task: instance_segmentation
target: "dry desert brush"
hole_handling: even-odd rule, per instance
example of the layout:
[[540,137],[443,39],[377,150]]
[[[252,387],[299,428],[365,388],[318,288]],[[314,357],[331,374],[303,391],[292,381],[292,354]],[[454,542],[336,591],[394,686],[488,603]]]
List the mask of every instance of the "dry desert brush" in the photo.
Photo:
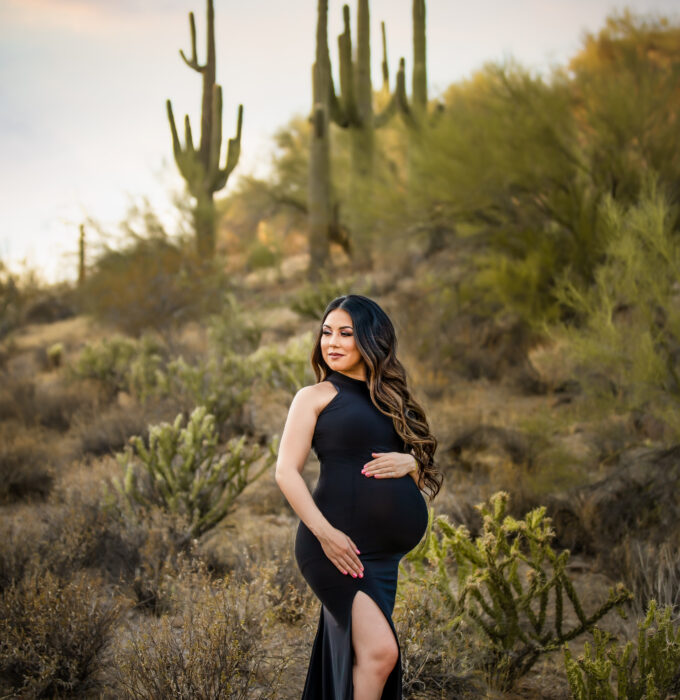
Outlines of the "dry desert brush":
[[159,506],[170,512],[185,515],[190,521],[189,536],[196,537],[217,525],[231,509],[240,493],[275,462],[277,448],[276,439],[266,448],[246,442],[246,436],[231,439],[223,451],[219,448],[214,416],[207,412],[205,407],[199,406],[192,413],[184,428],[182,414],[178,415],[172,424],[164,422],[150,427],[148,445],[138,436],[132,437],[130,446],[116,456],[123,471],[123,479],[115,479],[114,484],[124,502],[132,510]]
[[[535,508],[519,520],[507,515],[508,495],[499,491],[491,497],[489,503],[476,506],[483,518],[482,533],[473,539],[465,526],[454,527],[445,515],[434,518],[432,510],[427,533],[420,546],[408,555],[426,587],[436,590],[449,613],[451,631],[470,626],[481,633],[482,657],[481,666],[487,671],[491,683],[506,690],[520,677],[526,674],[542,655],[560,648],[564,643],[592,629],[596,622],[614,608],[620,608],[631,596],[621,584],[594,612],[587,614],[566,571],[569,551],[555,552],[550,545],[554,537],[550,519],[546,517],[544,507]],[[564,609],[570,605],[578,620],[568,625]]]
[[108,642],[110,631],[120,612],[120,604],[103,600],[99,591],[102,582],[82,574],[66,580],[46,571],[32,573],[11,585],[0,594],[0,615],[3,630],[0,636],[0,694],[4,697],[72,697],[96,686],[103,652]]
[[269,622],[267,607],[264,600],[252,586],[229,579],[211,581],[204,572],[198,571],[176,579],[174,612],[150,624],[142,631],[135,631],[126,645],[117,650],[115,673],[124,697],[154,700],[162,698],[201,698],[207,700],[227,700],[280,697],[280,676],[286,664],[284,660],[268,657],[263,641]]

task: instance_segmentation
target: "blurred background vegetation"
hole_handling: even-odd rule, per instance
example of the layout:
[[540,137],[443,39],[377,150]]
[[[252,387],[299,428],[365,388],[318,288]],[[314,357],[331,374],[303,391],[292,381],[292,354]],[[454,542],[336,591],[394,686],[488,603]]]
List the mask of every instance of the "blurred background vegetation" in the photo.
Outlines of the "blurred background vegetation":
[[[211,159],[174,142],[177,165],[187,173],[187,195],[176,203],[184,224],[171,236],[147,204],[131,209],[117,236],[90,220],[82,229],[78,283],[46,286],[36,272],[14,273],[0,267],[0,619],[9,620],[10,639],[0,643],[0,690],[22,696],[276,698],[299,697],[319,608],[291,558],[296,518],[273,481],[273,453],[296,390],[315,381],[308,360],[319,318],[331,298],[350,292],[373,296],[394,319],[411,388],[425,406],[440,445],[437,459],[446,479],[424,545],[403,564],[395,616],[403,648],[406,698],[496,697],[670,697],[679,692],[680,538],[680,24],[668,19],[615,12],[567,63],[542,76],[514,62],[488,64],[430,101],[414,79],[408,97],[404,63],[391,82],[387,68],[380,89],[353,93],[346,54],[333,104],[321,102],[312,119],[295,117],[278,130],[267,177],[242,174],[222,198],[213,199],[239,160],[241,111],[224,168],[218,167],[222,127]],[[213,78],[202,94],[221,123],[221,97]],[[319,465],[310,458],[303,473],[313,485]],[[413,61],[418,75],[426,70],[416,42]],[[357,143],[371,146],[370,164],[358,156]],[[309,178],[326,177],[322,200]],[[209,188],[188,180],[211,172]],[[317,67],[328,50],[319,41]]]

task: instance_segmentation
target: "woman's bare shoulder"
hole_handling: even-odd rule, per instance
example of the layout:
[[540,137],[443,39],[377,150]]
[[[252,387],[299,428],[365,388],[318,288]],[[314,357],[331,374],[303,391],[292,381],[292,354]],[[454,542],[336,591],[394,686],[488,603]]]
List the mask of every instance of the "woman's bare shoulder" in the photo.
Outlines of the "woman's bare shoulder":
[[294,400],[301,403],[307,408],[312,410],[318,415],[323,409],[334,397],[338,391],[330,381],[326,380],[300,388],[297,393]]

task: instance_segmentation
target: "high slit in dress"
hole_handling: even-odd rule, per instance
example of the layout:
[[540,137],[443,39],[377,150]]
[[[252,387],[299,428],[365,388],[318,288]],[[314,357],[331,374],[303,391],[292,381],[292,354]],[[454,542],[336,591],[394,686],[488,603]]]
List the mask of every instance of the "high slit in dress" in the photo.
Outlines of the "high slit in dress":
[[371,400],[367,383],[333,370],[327,377],[338,392],[318,415],[311,445],[320,462],[320,476],[311,496],[330,524],[347,534],[356,543],[364,569],[363,579],[342,574],[325,554],[318,540],[302,521],[299,525],[295,541],[295,556],[302,574],[322,604],[305,683],[301,700],[353,700],[352,670],[354,655],[351,638],[351,614],[354,597],[358,591],[363,591],[377,604],[392,629],[399,652],[398,659],[387,680],[381,700],[402,700],[401,651],[391,615],[394,607],[399,563],[402,557],[419,543],[426,530],[428,515],[426,501],[411,476],[396,478],[365,477],[361,472],[363,465],[373,459],[372,452],[407,452],[407,447],[396,431],[391,418],[380,412]]

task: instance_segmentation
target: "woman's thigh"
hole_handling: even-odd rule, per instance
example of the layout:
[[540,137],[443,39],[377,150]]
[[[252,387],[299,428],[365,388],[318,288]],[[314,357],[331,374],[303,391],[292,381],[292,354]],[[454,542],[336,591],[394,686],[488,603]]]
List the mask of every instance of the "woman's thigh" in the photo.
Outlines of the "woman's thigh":
[[352,606],[352,642],[358,663],[389,659],[396,661],[398,654],[398,646],[392,630],[384,614],[375,601],[368,595],[362,591],[358,591],[354,598]]

